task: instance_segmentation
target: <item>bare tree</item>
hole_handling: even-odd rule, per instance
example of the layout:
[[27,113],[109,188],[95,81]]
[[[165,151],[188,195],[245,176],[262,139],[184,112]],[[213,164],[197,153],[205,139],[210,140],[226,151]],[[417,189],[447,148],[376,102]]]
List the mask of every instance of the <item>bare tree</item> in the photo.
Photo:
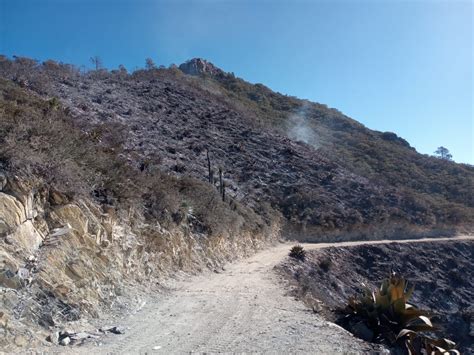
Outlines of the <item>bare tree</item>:
[[100,57],[96,55],[90,58],[91,63],[94,65],[96,71],[102,68],[102,61]]
[[452,156],[447,148],[441,146],[437,148],[437,149],[434,153],[437,157],[444,160],[448,160],[448,161],[452,160]]
[[154,62],[151,58],[146,58],[146,66],[145,64],[146,69],[150,70],[151,69],[155,69],[157,68],[155,63]]
[[125,66],[121,64],[118,67],[120,73],[123,74],[127,74],[127,70]]

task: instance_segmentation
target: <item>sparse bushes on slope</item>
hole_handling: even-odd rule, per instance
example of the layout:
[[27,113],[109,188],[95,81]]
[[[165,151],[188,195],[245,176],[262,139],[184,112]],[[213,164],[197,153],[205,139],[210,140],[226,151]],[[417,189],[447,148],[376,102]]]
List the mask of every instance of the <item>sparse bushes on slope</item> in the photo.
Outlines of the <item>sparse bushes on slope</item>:
[[325,257],[327,258],[323,258],[319,263],[319,266],[323,271],[328,272],[330,268],[331,268],[333,264],[332,260],[328,257]]
[[139,206],[148,218],[158,221],[169,228],[179,225],[189,212],[189,208],[193,209],[194,225],[203,233],[214,235],[237,234],[244,230],[260,231],[272,223],[270,215],[263,219],[252,210],[241,205],[236,201],[222,202],[217,191],[210,185],[190,177],[178,177],[167,174],[160,170],[159,157],[145,162],[138,156],[133,161],[127,154],[124,145],[128,131],[121,124],[105,122],[97,125],[91,125],[73,120],[66,108],[62,107],[57,99],[43,100],[6,80],[0,78],[0,167],[13,173],[26,176],[30,175],[42,178],[45,183],[54,189],[72,196],[91,196],[99,203],[123,210],[131,206]]
[[[88,116],[91,111],[87,105],[81,117],[73,116],[70,109],[54,98],[44,98],[12,81],[0,78],[0,196],[12,203],[0,205],[0,235],[2,242],[0,253],[7,262],[0,266],[0,285],[5,296],[5,316],[0,314],[1,320],[14,319],[1,341],[0,347],[10,351],[17,332],[39,333],[38,327],[60,326],[85,315],[95,318],[103,310],[132,308],[139,305],[128,300],[130,288],[153,290],[159,278],[173,275],[177,271],[196,272],[206,268],[215,269],[225,262],[252,253],[278,235],[277,213],[265,204],[255,205],[261,215],[230,197],[223,202],[217,190],[210,184],[188,176],[179,176],[163,171],[160,156],[155,154],[145,158],[125,145],[127,137],[133,133],[130,127],[106,120],[91,123]],[[10,205],[17,207],[19,217],[7,225],[2,220],[12,213]],[[26,271],[30,281],[27,287],[20,281]]]
[[[432,230],[448,230],[461,225],[469,228],[474,222],[474,170],[470,167],[418,154],[406,141],[392,133],[371,131],[359,123],[326,106],[279,94],[260,84],[253,85],[231,75],[190,76],[177,69],[138,70],[131,74],[121,71],[102,70],[82,73],[72,66],[51,61],[40,63],[24,58],[9,59],[0,56],[0,74],[48,97],[56,95],[66,101],[78,125],[92,126],[80,129],[92,135],[99,124],[123,127],[127,137],[118,141],[126,146],[121,157],[138,166],[144,166],[143,160],[154,160],[149,164],[174,175],[188,175],[203,180],[205,163],[202,152],[211,147],[219,152],[216,160],[229,173],[226,179],[233,196],[258,211],[260,202],[264,200],[283,213],[296,235],[320,237],[335,234],[357,237],[370,235],[369,227],[380,226],[379,230],[406,228],[403,233],[410,233],[410,227],[420,227],[423,233]],[[287,133],[290,120],[295,114],[303,117],[308,129],[317,137],[317,147],[289,140],[276,133]],[[112,138],[118,134],[115,129],[108,129]],[[101,196],[106,189],[99,185]]]
[[[243,103],[247,110],[251,112],[265,125],[287,133],[291,118],[296,115],[304,116],[306,127],[317,139],[317,147],[320,152],[350,171],[367,178],[380,185],[397,188],[406,195],[422,201],[427,205],[426,212],[416,223],[422,224],[439,223],[474,223],[474,195],[471,190],[474,183],[474,171],[472,167],[420,154],[403,139],[393,133],[372,131],[338,111],[321,104],[309,102],[277,93],[260,84],[253,85],[241,79],[228,75],[213,78],[206,76],[201,80],[217,82],[231,100]],[[454,210],[453,216],[449,211]],[[443,208],[438,207],[443,204]]]

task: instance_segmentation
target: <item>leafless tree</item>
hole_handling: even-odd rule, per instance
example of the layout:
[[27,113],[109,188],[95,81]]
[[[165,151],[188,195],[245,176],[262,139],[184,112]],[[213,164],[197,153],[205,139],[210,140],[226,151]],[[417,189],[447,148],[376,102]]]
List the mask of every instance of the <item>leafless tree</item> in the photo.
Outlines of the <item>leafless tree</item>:
[[102,68],[102,61],[100,57],[96,55],[90,58],[91,63],[94,65],[96,71]]
[[127,74],[127,70],[125,66],[121,64],[118,67],[120,73],[123,74]]

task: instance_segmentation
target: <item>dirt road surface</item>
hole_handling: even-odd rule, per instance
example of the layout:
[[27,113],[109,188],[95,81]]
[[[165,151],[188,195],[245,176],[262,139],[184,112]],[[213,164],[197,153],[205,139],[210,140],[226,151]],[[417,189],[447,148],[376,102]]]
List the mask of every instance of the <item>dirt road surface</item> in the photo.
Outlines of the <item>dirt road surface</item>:
[[[260,252],[249,258],[230,264],[221,273],[208,273],[193,277],[187,281],[176,281],[171,292],[149,300],[142,310],[126,319],[120,324],[127,329],[125,334],[108,336],[102,339],[100,346],[90,345],[69,349],[79,353],[121,354],[186,353],[194,352],[205,353],[256,353],[316,353],[323,354],[346,353],[364,353],[371,350],[372,346],[357,339],[340,327],[324,320],[287,294],[287,288],[272,269],[286,257],[292,244],[284,243]],[[340,247],[367,244],[391,243],[395,241],[365,241],[355,242],[312,244],[302,244],[307,250],[336,246]],[[458,238],[437,239],[403,240],[396,242],[407,243],[430,241],[452,240]],[[458,239],[474,240],[473,236]]]

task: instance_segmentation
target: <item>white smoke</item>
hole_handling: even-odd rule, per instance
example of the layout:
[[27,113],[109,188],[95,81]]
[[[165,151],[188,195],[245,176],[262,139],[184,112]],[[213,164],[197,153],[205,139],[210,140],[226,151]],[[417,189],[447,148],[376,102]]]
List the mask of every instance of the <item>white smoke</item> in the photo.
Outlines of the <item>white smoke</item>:
[[297,112],[289,117],[288,122],[288,131],[287,133],[290,138],[299,141],[309,144],[317,148],[319,145],[318,138],[316,132],[312,129],[308,119],[308,110],[309,106],[305,103]]

